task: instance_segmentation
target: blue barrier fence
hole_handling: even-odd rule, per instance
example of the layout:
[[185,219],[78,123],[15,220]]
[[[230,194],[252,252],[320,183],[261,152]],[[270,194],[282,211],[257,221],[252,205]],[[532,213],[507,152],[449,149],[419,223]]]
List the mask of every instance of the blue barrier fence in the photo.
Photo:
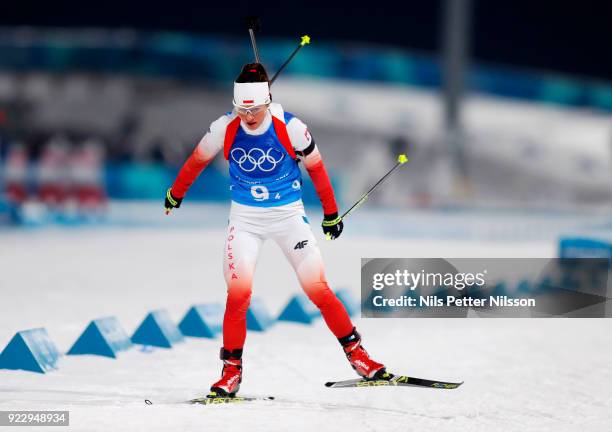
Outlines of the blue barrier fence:
[[[66,354],[71,355],[88,354],[116,358],[118,353],[132,348],[134,344],[142,345],[143,350],[149,350],[153,347],[170,348],[183,341],[185,336],[208,338],[217,338],[221,332],[224,308],[220,303],[192,305],[188,310],[179,324],[175,324],[165,309],[149,312],[130,338],[114,316],[92,320]],[[44,328],[18,331],[0,354],[0,369],[16,369],[44,373],[57,369],[60,353]],[[320,316],[320,312],[303,293],[291,297],[277,318],[273,318],[262,299],[256,297],[252,299],[247,315],[247,329],[265,332],[277,321],[287,321],[312,325]],[[533,281],[522,279],[510,284],[502,280],[492,285],[487,293],[493,295],[502,295],[519,292],[532,293],[545,292],[552,284],[544,280]],[[349,289],[340,289],[336,293],[341,302],[345,305],[350,315],[355,315],[361,310],[372,306],[370,299],[363,299],[362,306]],[[392,312],[392,308],[385,308],[384,312]]]
[[[222,330],[224,306],[217,303],[192,305],[177,327],[165,309],[149,312],[130,338],[115,316],[96,319],[90,322],[68,351],[66,355],[93,355],[116,358],[120,352],[132,348],[135,344],[140,345],[143,351],[150,351],[152,347],[170,348],[183,341],[185,336],[208,338],[217,338]],[[44,328],[18,331],[0,354],[0,369],[16,369],[44,373],[57,369],[57,364],[61,355]],[[277,321],[268,310],[263,299],[256,297],[251,300],[247,316],[247,329],[262,332],[267,330]],[[300,298],[300,307],[308,308],[308,314],[319,315],[318,311],[303,294]],[[358,304],[348,290],[340,290],[344,302]]]
[[87,354],[104,356],[114,358],[116,358],[118,352],[126,350],[132,347],[132,343],[126,332],[124,331],[116,317],[108,317],[94,320],[93,320],[87,327],[67,353],[69,355]]
[[216,304],[204,304],[192,306],[187,312],[179,324],[179,328],[183,335],[192,337],[213,338],[221,332],[222,328],[224,309],[223,305],[214,303]]
[[154,311],[149,313],[134,333],[131,338],[132,343],[163,348],[172,348],[174,345],[183,341],[184,337],[175,323],[171,319],[167,311],[162,309]]
[[5,348],[0,355],[0,369],[17,369],[41,373],[45,373],[57,369],[57,364],[60,354],[55,345],[44,328],[37,328],[28,330],[18,331]]
[[320,317],[320,313],[316,306],[310,301],[306,295],[300,293],[292,297],[282,311],[278,318],[279,321],[283,321],[296,322],[306,324],[310,324],[315,320]]

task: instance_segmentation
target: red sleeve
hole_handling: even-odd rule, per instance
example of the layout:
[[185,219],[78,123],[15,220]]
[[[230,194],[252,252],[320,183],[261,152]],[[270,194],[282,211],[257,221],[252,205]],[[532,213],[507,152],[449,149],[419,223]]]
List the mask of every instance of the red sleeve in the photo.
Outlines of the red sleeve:
[[309,157],[305,160],[305,166],[313,182],[315,189],[323,207],[323,211],[325,215],[337,213],[338,211],[333,189],[323,161],[316,151],[318,157],[312,159],[316,159],[308,161]]
[[209,164],[210,160],[203,160],[197,153],[197,147],[184,164],[179,172],[175,181],[172,187],[172,195],[177,198],[183,198],[192,184],[208,164]]

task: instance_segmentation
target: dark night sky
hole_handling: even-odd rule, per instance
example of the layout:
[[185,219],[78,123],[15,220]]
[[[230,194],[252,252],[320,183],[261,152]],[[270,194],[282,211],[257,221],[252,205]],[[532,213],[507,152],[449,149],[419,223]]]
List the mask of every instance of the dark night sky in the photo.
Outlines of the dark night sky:
[[[88,1],[15,2],[7,8],[3,8],[0,25],[6,25],[131,27],[149,30],[172,30],[247,36],[243,22],[245,15],[254,14],[262,16],[263,28],[262,35],[292,37],[307,33],[315,40],[345,40],[389,44],[436,53],[440,45],[440,20],[442,0],[391,2],[385,0],[365,2],[326,2],[332,6],[324,6],[312,1],[306,1],[301,4],[289,2],[236,1],[215,3],[178,1],[157,3],[125,0],[121,2],[113,0],[96,2]],[[612,2],[580,1],[569,2],[542,0],[474,0],[472,52],[477,61],[516,65],[532,69],[555,70],[566,74],[592,76],[612,80]]]

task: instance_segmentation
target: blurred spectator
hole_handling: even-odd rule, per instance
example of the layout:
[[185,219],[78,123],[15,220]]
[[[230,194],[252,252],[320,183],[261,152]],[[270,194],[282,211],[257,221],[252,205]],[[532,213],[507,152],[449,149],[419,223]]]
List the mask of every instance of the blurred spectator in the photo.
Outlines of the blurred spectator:
[[6,191],[6,195],[9,201],[16,204],[21,204],[28,198],[28,173],[29,159],[28,152],[25,146],[19,142],[10,146],[7,153],[5,164],[5,169],[4,180]]
[[39,199],[50,208],[56,208],[62,205],[68,196],[69,188],[69,175],[68,168],[70,143],[62,134],[54,137],[44,145],[38,165],[37,175],[38,193]]
[[86,213],[96,212],[105,208],[107,198],[104,186],[104,172],[105,152],[102,142],[95,138],[89,138],[80,146],[74,149],[70,155],[69,170],[69,177],[71,188],[71,197],[76,200],[80,213]]

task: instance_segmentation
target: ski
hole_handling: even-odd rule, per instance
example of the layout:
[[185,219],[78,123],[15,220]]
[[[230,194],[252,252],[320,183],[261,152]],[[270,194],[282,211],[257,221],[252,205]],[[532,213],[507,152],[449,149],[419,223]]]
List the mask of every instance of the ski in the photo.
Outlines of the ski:
[[464,383],[462,382],[457,383],[440,381],[397,375],[398,376],[393,376],[389,379],[376,379],[372,380],[364,379],[352,379],[325,383],[325,387],[334,388],[361,387],[397,386],[411,386],[428,388],[447,389],[455,389]]
[[230,397],[216,397],[204,396],[188,400],[169,402],[154,402],[148,399],[143,400],[147,405],[172,404],[193,404],[206,405],[242,403],[257,401],[271,401],[275,400],[275,396],[253,397],[244,397],[240,396]]
[[230,397],[221,397],[217,396],[213,397],[206,396],[197,398],[187,401],[187,403],[192,404],[210,405],[221,404],[229,404],[250,402],[257,401],[271,401],[275,399],[273,396],[257,397],[244,397],[240,396]]

